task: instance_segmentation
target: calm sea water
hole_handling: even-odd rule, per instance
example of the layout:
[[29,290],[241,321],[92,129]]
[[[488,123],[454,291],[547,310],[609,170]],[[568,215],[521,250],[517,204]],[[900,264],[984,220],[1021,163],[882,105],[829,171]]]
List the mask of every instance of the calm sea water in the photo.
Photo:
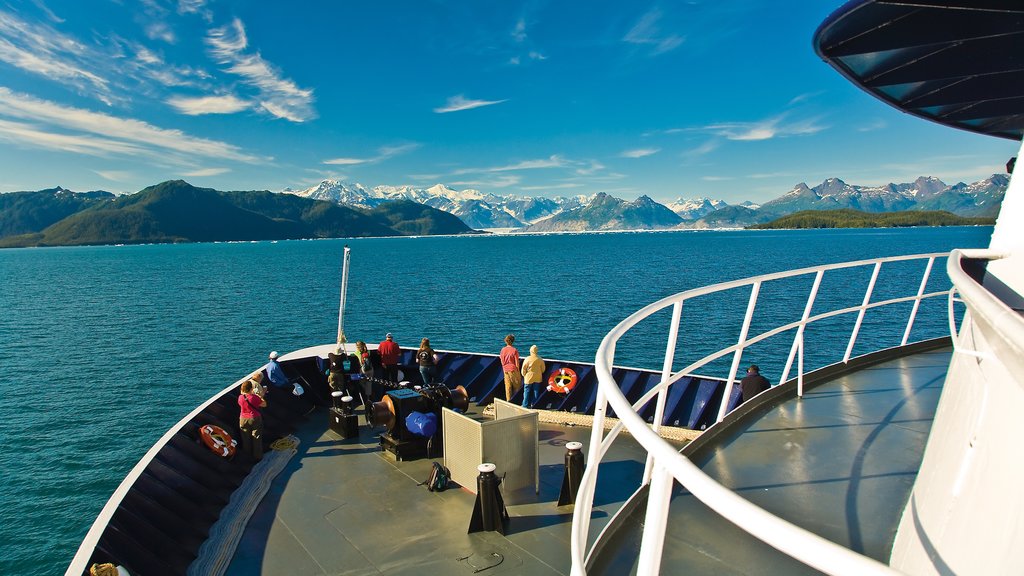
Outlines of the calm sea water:
[[[264,362],[269,350],[286,351],[335,340],[343,245],[353,248],[345,330],[350,339],[377,342],[390,330],[401,345],[412,346],[427,335],[436,348],[496,353],[506,332],[515,332],[522,350],[536,342],[545,357],[591,362],[601,338],[625,316],[653,301],[682,290],[758,274],[826,263],[987,245],[992,228],[927,228],[894,230],[748,231],[374,239],[0,250],[0,487],[0,574],[61,574],[108,496],[156,439],[199,403]],[[741,292],[724,304],[686,310],[680,351],[691,356],[733,343],[749,292]],[[619,345],[619,356],[626,365],[659,368],[668,316],[663,314]],[[828,292],[858,305],[864,293],[845,289],[848,281],[838,278]],[[802,305],[807,289],[782,288],[773,297]],[[942,313],[921,327],[939,335],[946,329]],[[889,320],[869,315],[863,347],[871,347],[870,326]],[[932,289],[948,287],[942,267],[937,267]],[[921,265],[894,276],[907,274],[916,287]]]

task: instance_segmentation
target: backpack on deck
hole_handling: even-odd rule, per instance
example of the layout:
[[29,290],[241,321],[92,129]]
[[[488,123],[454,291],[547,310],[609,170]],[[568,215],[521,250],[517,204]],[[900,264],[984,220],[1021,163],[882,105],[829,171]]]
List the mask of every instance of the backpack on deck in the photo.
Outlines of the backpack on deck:
[[444,491],[448,486],[451,476],[449,469],[438,462],[434,462],[429,477],[421,485],[425,484],[429,491]]

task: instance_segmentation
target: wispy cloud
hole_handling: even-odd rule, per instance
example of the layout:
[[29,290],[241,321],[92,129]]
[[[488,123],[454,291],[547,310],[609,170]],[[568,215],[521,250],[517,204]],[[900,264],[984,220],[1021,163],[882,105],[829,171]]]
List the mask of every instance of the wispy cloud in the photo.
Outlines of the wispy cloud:
[[92,53],[90,48],[50,26],[26,21],[12,13],[0,10],[0,61],[30,73],[52,80],[68,84],[81,91],[94,94],[108,105],[113,101],[109,81],[91,70],[92,66],[82,65],[82,57]]
[[382,147],[378,149],[378,154],[374,156],[365,158],[345,157],[336,158],[323,161],[323,164],[332,165],[356,165],[377,163],[414,150],[419,148],[421,144],[415,143],[386,147]]
[[220,96],[211,96],[192,98],[177,96],[168,99],[167,103],[183,114],[190,115],[219,114],[229,114],[239,112],[250,108],[252,104],[229,94]]
[[58,16],[47,6],[40,0],[32,0],[35,5],[44,13],[49,20],[55,23],[62,23],[66,20]]
[[14,92],[0,86],[0,138],[19,145],[27,144],[42,148],[100,156],[122,155],[145,156],[165,161],[193,162],[198,158],[206,159],[213,158],[250,163],[267,162],[267,158],[250,154],[233,145],[222,142],[190,136],[178,130],[163,129],[144,122],[57,104]]
[[212,21],[212,13],[207,7],[207,0],[178,0],[178,8],[177,10],[179,14],[197,14],[204,18],[208,22]]
[[212,57],[221,64],[226,66],[225,71],[239,76],[249,86],[258,91],[255,100],[259,108],[276,117],[296,122],[304,122],[315,118],[316,114],[313,108],[313,89],[301,89],[291,80],[286,78],[258,53],[247,52],[248,42],[244,27],[241,21],[236,18],[231,24],[210,30],[206,40]]
[[176,36],[169,26],[166,22],[161,21],[159,22],[154,22],[144,27],[146,36],[152,40],[159,40],[173,45],[177,40]]
[[481,173],[493,173],[526,170],[556,168],[565,166],[569,163],[567,160],[558,155],[553,155],[547,158],[524,160],[511,164],[481,168],[467,168],[457,169],[451,173],[455,175]]
[[880,119],[861,126],[856,129],[859,132],[867,132],[879,130],[883,129],[887,127],[887,123],[883,120]]
[[710,140],[694,148],[684,151],[681,155],[684,159],[688,159],[690,160],[701,157],[710,153],[719,148],[720,142],[716,140]]
[[706,126],[704,130],[725,138],[729,140],[744,141],[755,141],[783,137],[814,134],[828,128],[818,123],[818,119],[814,118],[791,121],[787,121],[784,114],[757,122],[738,122],[714,124]]
[[546,190],[579,188],[584,185],[581,183],[562,183],[562,184],[527,186],[520,187],[521,190],[525,191]]
[[726,176],[717,176],[710,175],[701,177],[701,180],[710,182],[725,181],[734,180],[736,177]]
[[107,180],[117,182],[130,182],[135,179],[135,175],[130,172],[126,171],[111,170],[107,171],[103,170],[93,170],[93,172]]
[[206,169],[201,169],[183,173],[184,176],[189,177],[205,177],[214,176],[230,172],[232,170],[228,168],[204,168]]
[[815,91],[797,95],[788,102],[788,105],[794,105],[811,99],[824,93],[824,91]]
[[513,174],[502,175],[492,179],[465,180],[459,181],[449,182],[449,185],[454,186],[476,187],[481,188],[503,188],[516,185],[521,181],[521,177]]
[[516,42],[523,42],[527,39],[526,30],[526,23],[524,19],[519,19],[516,24],[511,34],[513,38]]
[[667,34],[660,31],[658,23],[662,16],[661,11],[656,9],[648,12],[627,32],[623,39],[627,43],[652,47],[649,55],[654,56],[671,51],[678,47],[684,42],[686,38],[673,34]]
[[633,159],[646,157],[657,153],[661,150],[658,148],[642,148],[640,149],[636,149],[623,151],[619,156],[626,158],[633,158]]
[[462,94],[448,98],[446,105],[434,109],[434,113],[447,113],[468,110],[502,103],[507,101],[507,99],[487,101],[489,100],[475,100],[467,99]]

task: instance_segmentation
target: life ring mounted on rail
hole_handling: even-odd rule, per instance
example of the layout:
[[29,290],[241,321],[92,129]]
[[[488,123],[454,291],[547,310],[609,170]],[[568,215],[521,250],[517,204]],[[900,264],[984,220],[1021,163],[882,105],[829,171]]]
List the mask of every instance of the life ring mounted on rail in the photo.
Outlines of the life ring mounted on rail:
[[237,441],[230,436],[226,431],[215,425],[208,424],[201,427],[199,431],[202,442],[209,449],[216,454],[225,458],[230,458],[235,454],[237,446]]
[[549,375],[547,389],[562,394],[566,394],[573,390],[577,383],[577,375],[571,368],[561,368],[558,370],[554,371]]

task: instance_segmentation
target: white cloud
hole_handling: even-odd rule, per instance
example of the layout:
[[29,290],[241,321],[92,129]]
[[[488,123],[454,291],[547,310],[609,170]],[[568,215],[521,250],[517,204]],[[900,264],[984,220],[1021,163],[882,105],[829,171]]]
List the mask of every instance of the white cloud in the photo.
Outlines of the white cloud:
[[33,4],[35,4],[46,16],[50,20],[56,23],[61,23],[65,22],[65,19],[59,17],[47,6],[40,0],[33,0]]
[[756,122],[737,122],[708,125],[703,129],[712,133],[730,140],[745,141],[767,140],[772,138],[814,134],[827,128],[825,126],[818,124],[818,119],[809,119],[787,122],[784,115]]
[[220,96],[211,96],[191,98],[178,96],[169,98],[166,102],[181,113],[188,115],[221,114],[229,114],[239,112],[250,108],[252,104],[229,94]]
[[445,106],[433,109],[435,113],[447,113],[472,109],[487,106],[503,103],[508,99],[490,101],[482,100],[471,100],[467,99],[462,95],[458,95],[449,98]]
[[198,14],[208,22],[212,21],[213,16],[212,12],[206,7],[207,1],[205,0],[178,0],[178,13],[183,15],[186,14]]
[[652,46],[651,56],[656,56],[673,50],[684,42],[685,38],[672,34],[662,34],[658,26],[658,22],[661,18],[661,12],[656,9],[648,12],[631,28],[623,38],[625,42],[638,45]]
[[530,186],[524,186],[520,187],[520,190],[527,191],[543,190],[568,189],[581,187],[584,185],[580,183],[561,183],[563,184]]
[[267,162],[267,158],[248,154],[232,144],[190,136],[178,130],[163,129],[139,120],[121,118],[106,114],[61,105],[14,92],[0,86],[0,117],[8,117],[8,121],[0,118],[0,138],[19,144],[30,144],[47,149],[101,156],[117,155],[146,156],[157,159],[182,162],[213,158],[250,163]]
[[657,153],[661,150],[658,148],[644,148],[640,149],[628,150],[622,152],[619,156],[626,158],[634,158],[632,159],[640,158],[652,155]]
[[50,80],[69,84],[79,90],[95,94],[101,101],[110,104],[112,100],[109,81],[83,65],[83,58],[89,58],[92,52],[87,46],[47,25],[28,22],[11,13],[0,11],[0,61],[30,73],[36,74]]
[[867,132],[879,130],[887,127],[887,123],[883,120],[879,119],[865,125],[863,125],[857,128],[857,131],[862,132]]
[[177,39],[175,35],[166,22],[155,22],[145,26],[145,33],[147,37],[153,40],[160,40],[173,45]]
[[201,169],[183,173],[183,176],[190,177],[206,177],[219,175],[232,171],[227,168],[204,168],[206,169]]
[[301,89],[291,80],[284,77],[258,53],[247,53],[248,43],[242,22],[237,18],[229,25],[211,30],[206,39],[211,55],[221,64],[226,66],[225,70],[242,78],[245,83],[257,91],[256,101],[258,107],[277,117],[296,122],[304,122],[315,118],[316,114],[313,108],[313,89]]
[[323,164],[334,165],[357,165],[378,163],[404,153],[412,151],[420,147],[420,144],[414,143],[401,145],[379,148],[376,156],[364,158],[344,157],[336,158],[323,161]]
[[703,156],[712,152],[718,148],[721,144],[716,140],[710,140],[694,148],[683,152],[681,155],[684,159],[692,159]]
[[526,31],[526,24],[524,20],[520,18],[517,23],[512,33],[512,37],[518,42],[524,42],[527,38]]
[[568,162],[559,155],[553,155],[547,158],[528,160],[521,161],[513,164],[482,168],[464,168],[453,171],[452,174],[459,175],[463,174],[503,172],[525,170],[555,168],[566,166]]
[[487,180],[471,180],[450,182],[449,185],[454,186],[474,187],[483,188],[503,188],[516,185],[521,181],[521,177],[517,175],[502,175],[496,178]]
[[734,177],[724,176],[703,176],[700,180],[713,182],[722,181],[726,181],[735,179]]
[[109,171],[99,170],[93,170],[93,172],[105,179],[116,182],[129,182],[135,180],[135,175],[127,171],[119,171],[113,170]]

